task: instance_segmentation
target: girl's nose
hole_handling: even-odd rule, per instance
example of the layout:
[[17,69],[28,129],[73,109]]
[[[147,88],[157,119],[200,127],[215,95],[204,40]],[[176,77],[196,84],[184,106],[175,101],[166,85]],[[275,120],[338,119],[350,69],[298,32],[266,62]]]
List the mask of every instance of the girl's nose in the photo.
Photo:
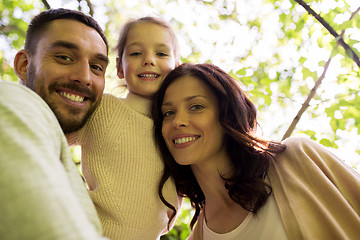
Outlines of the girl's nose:
[[146,67],[146,65],[150,65],[154,66],[156,65],[156,61],[154,55],[152,54],[145,54],[143,63]]

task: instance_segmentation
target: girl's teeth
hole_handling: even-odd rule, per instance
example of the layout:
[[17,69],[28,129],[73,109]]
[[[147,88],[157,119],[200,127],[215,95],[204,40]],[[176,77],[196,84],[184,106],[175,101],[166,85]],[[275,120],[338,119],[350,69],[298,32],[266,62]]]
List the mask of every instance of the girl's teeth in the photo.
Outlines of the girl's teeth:
[[179,138],[174,140],[175,144],[181,144],[193,141],[197,138],[194,137],[188,137],[184,138]]
[[140,77],[145,78],[156,78],[159,76],[155,74],[141,74]]

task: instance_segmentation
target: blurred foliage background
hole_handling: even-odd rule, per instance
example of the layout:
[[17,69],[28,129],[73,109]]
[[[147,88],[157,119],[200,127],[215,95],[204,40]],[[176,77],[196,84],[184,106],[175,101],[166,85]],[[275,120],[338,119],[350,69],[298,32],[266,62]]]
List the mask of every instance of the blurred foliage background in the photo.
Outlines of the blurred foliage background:
[[[130,1],[120,0],[42,0],[2,0],[0,6],[0,79],[6,81],[17,81],[12,64],[15,53],[23,47],[27,26],[33,16],[45,9],[62,7],[80,10],[93,16],[104,29],[110,43],[110,47],[114,47],[121,27],[129,18],[152,15],[160,16],[170,22],[178,36],[181,48],[182,62],[211,62],[226,70],[236,78],[258,107],[261,132],[264,136],[277,140],[296,135],[303,135],[323,144],[356,170],[360,171],[360,76],[359,72],[360,40],[360,0],[178,0],[134,0]],[[190,204],[186,201],[174,229],[161,239],[186,239],[189,233],[189,224],[192,212]],[[107,71],[105,91],[121,96],[125,91],[119,87],[121,80],[117,79],[115,65],[116,52],[110,51],[111,62]],[[78,148],[73,148],[74,161],[80,161]]]

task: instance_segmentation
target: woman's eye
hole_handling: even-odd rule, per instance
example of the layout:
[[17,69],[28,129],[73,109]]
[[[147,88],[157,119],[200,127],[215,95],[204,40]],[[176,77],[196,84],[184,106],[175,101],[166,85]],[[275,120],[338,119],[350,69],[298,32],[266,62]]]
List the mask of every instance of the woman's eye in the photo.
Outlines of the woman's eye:
[[193,110],[200,110],[204,108],[204,106],[200,105],[193,105],[193,107],[192,105],[190,109]]
[[163,113],[163,117],[165,118],[170,116],[174,114],[174,112],[172,111],[166,111]]

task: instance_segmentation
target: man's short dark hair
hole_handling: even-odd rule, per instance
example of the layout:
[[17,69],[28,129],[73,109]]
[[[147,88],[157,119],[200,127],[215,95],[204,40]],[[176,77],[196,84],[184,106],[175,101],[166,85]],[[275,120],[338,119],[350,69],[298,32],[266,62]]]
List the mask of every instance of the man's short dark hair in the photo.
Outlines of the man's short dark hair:
[[38,40],[40,39],[46,28],[51,21],[61,19],[66,19],[75,20],[80,22],[96,30],[99,34],[103,40],[106,45],[107,51],[108,53],[108,43],[105,35],[102,29],[95,19],[79,11],[61,8],[56,9],[51,9],[43,11],[39,14],[34,17],[30,23],[27,31],[25,44],[25,48],[31,55],[35,54]]

